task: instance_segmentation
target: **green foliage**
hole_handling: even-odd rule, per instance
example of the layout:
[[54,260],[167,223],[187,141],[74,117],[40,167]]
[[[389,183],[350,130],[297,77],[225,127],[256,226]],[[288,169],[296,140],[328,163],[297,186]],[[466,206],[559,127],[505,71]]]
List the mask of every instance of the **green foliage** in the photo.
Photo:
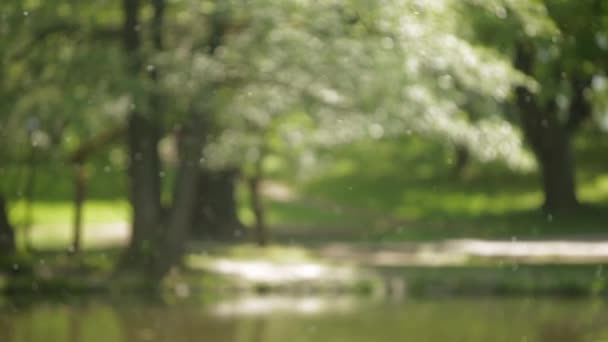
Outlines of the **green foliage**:
[[[272,132],[294,113],[303,113],[311,116],[314,125],[301,130],[307,137],[300,145],[309,147],[292,152],[307,154],[316,149],[350,142],[362,138],[400,135],[413,130],[450,143],[458,143],[468,147],[482,160],[506,159],[512,167],[531,168],[530,158],[523,154],[518,133],[496,115],[496,104],[507,97],[513,84],[535,85],[529,79],[515,71],[503,57],[488,49],[470,44],[459,34],[461,23],[454,14],[457,3],[446,0],[429,5],[414,1],[395,1],[372,3],[356,1],[342,2],[277,1],[267,0],[253,3],[225,2],[221,10],[194,2],[178,1],[173,14],[180,23],[195,28],[190,35],[175,36],[175,46],[158,57],[164,70],[163,85],[169,94],[173,94],[179,109],[200,108],[214,118],[216,142],[207,152],[210,165],[242,163],[257,159],[268,146],[267,139],[274,139]],[[466,98],[472,94],[487,98],[479,122],[471,123],[463,114]],[[208,54],[209,25],[219,14],[225,29],[220,48],[213,54]]]
[[[480,42],[512,56],[517,45],[527,45],[532,54],[534,67],[530,72],[529,76],[535,79],[538,85],[538,95],[542,104],[557,102],[557,109],[560,113],[559,118],[565,121],[568,117],[568,105],[572,102],[577,82],[589,78],[594,79],[586,91],[586,96],[596,107],[595,116],[601,123],[604,117],[605,88],[603,84],[606,66],[604,55],[608,46],[606,42],[607,29],[606,14],[608,10],[602,2],[587,1],[577,2],[554,0],[542,1],[504,1],[502,7],[496,7],[496,16],[488,15],[471,16],[473,27],[478,28],[470,35]],[[483,2],[471,1],[478,6]]]
[[[107,121],[120,125],[128,111],[134,108],[145,114],[151,108],[147,93],[162,91],[163,105],[162,123],[168,128],[180,125],[184,116],[193,111],[203,113],[207,122],[204,134],[211,138],[207,164],[251,164],[268,150],[308,160],[315,149],[346,143],[369,136],[380,138],[415,131],[449,143],[467,146],[482,160],[504,159],[513,167],[530,168],[532,164],[523,151],[518,132],[492,112],[498,112],[497,104],[507,98],[513,84],[534,85],[532,81],[515,71],[503,57],[491,50],[469,43],[459,2],[447,0],[426,4],[411,0],[371,3],[363,1],[330,2],[261,0],[254,3],[235,1],[217,2],[181,1],[170,2],[163,28],[166,44],[160,52],[144,41],[141,52],[142,70],[133,74],[128,71],[120,42],[121,14],[117,1],[112,6],[58,1],[21,4],[15,1],[4,2],[7,17],[3,17],[3,30],[12,38],[3,42],[2,104],[6,118],[0,136],[5,142],[12,141],[15,146],[7,151],[22,160],[32,145],[58,157],[105,128]],[[525,22],[541,26],[537,8],[516,1],[508,1]],[[151,8],[145,4],[142,18],[142,33],[150,30]],[[303,136],[295,147],[291,141],[286,149],[276,144],[279,139],[293,139],[295,135]],[[290,117],[310,116],[310,125],[292,125]],[[467,98],[484,98],[474,112]],[[153,71],[161,76],[159,84],[149,77]],[[474,123],[467,119],[472,115],[479,117]]]
[[108,75],[120,75],[121,56],[116,45],[109,43],[115,34],[113,25],[120,19],[117,12],[100,5],[60,1],[29,2],[24,4],[19,1],[7,1],[2,4],[3,19],[1,23],[4,37],[1,55],[3,61],[0,97],[3,110],[2,138],[12,142],[21,147],[29,144],[23,134],[29,130],[33,145],[61,145],[62,136],[67,126],[73,128],[73,132],[85,136],[102,122],[104,113],[98,108],[108,100],[107,94],[111,94],[116,85],[116,78],[107,78]]

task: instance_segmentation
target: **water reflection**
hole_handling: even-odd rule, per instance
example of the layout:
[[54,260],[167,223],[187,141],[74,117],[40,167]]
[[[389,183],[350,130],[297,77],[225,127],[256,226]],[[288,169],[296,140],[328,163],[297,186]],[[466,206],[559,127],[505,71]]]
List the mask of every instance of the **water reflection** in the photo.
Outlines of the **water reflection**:
[[243,316],[281,314],[317,315],[327,313],[347,313],[355,311],[358,304],[363,304],[361,298],[344,296],[345,297],[330,297],[312,296],[296,297],[274,296],[252,296],[231,300],[227,300],[214,305],[209,306],[208,311],[213,314],[220,316]]
[[169,305],[131,300],[110,302],[104,301],[92,301],[85,303],[38,303],[25,306],[4,305],[0,310],[0,342],[99,342],[164,341],[181,342],[192,341],[241,342],[326,341],[330,342],[397,341],[557,341],[608,341],[608,306],[602,301],[542,299],[441,299],[407,300],[402,303],[375,302],[350,298],[315,297],[294,298],[265,297],[237,299],[211,305],[188,303]]

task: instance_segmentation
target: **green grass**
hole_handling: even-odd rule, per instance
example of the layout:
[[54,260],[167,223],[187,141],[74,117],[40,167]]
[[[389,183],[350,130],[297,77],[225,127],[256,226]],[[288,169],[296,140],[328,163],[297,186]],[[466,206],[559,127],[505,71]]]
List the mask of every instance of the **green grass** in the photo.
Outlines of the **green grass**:
[[589,296],[605,296],[608,292],[608,279],[605,274],[606,265],[528,265],[506,264],[501,266],[430,267],[407,267],[390,270],[389,274],[404,278],[408,285],[408,289],[412,295],[433,296],[442,295],[536,295]]
[[[103,200],[88,200],[83,207],[83,220],[85,224],[89,224],[115,222],[120,222],[128,220],[128,203],[124,200],[105,201]],[[73,221],[74,211],[71,203],[67,201],[58,201],[56,202],[36,202],[32,207],[32,220],[34,225],[47,225],[68,224]],[[16,225],[23,225],[26,213],[26,205],[22,200],[13,204],[10,209],[10,215]]]
[[606,222],[608,222],[608,211],[601,207],[586,207],[574,213],[559,216],[547,215],[534,209],[508,212],[501,214],[488,214],[471,217],[439,217],[425,218],[409,222],[397,224],[373,235],[373,239],[377,241],[430,240],[453,238],[517,239],[543,239],[575,237],[596,237],[600,235],[606,235]]
[[464,179],[455,178],[450,168],[450,153],[446,148],[411,136],[405,140],[364,143],[348,146],[335,153],[337,161],[328,173],[309,182],[303,189],[307,196],[328,200],[365,211],[377,212],[389,222],[380,229],[382,233],[372,233],[373,238],[383,241],[421,240],[462,237],[499,238],[523,237],[538,238],[565,234],[578,235],[593,233],[606,233],[605,226],[608,221],[608,211],[605,207],[608,202],[608,168],[603,169],[599,164],[604,163],[599,150],[594,153],[584,149],[578,170],[578,193],[581,200],[587,205],[578,212],[559,215],[545,215],[539,209],[543,201],[536,173],[519,173],[509,170],[497,163],[488,164],[472,163]]
[[[52,201],[54,202],[36,202],[31,209],[32,218],[30,232],[25,231],[24,226],[26,207],[24,202],[18,202],[10,207],[10,215],[13,221],[18,228],[16,233],[18,244],[23,248],[27,238],[35,249],[49,249],[66,248],[70,246],[73,233],[72,226],[74,211],[71,202]],[[83,242],[85,247],[97,247],[115,243],[112,232],[108,233],[107,230],[113,229],[112,224],[128,222],[129,211],[127,202],[123,200],[110,201],[92,200],[86,202],[83,208]]]

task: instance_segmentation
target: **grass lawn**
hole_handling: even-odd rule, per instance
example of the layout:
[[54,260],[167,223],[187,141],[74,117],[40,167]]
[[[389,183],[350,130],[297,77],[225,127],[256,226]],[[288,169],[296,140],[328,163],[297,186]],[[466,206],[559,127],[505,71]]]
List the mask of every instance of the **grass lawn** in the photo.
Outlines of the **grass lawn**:
[[431,296],[444,295],[523,295],[600,296],[608,295],[608,283],[604,274],[605,265],[522,265],[506,264],[502,266],[431,267],[406,267],[384,271],[392,276],[403,277],[407,283],[409,293],[413,295]]
[[[296,196],[287,201],[268,198],[266,202],[268,222],[276,232],[284,236],[294,233],[294,240],[301,236],[302,232],[321,236],[329,230],[341,231],[334,238],[380,242],[384,241],[427,240],[462,237],[519,239],[553,237],[557,235],[576,235],[603,234],[608,232],[608,163],[601,157],[608,148],[608,139],[604,135],[588,137],[577,142],[578,192],[581,201],[591,205],[578,212],[567,215],[547,215],[539,211],[542,199],[536,174],[515,172],[498,163],[471,162],[464,178],[454,177],[452,170],[452,152],[444,146],[411,136],[394,140],[362,142],[334,149],[325,156],[332,163],[313,177],[296,181],[289,175],[279,175],[278,181],[289,184]],[[116,242],[116,224],[122,225],[123,232],[130,216],[127,200],[111,199],[124,197],[125,180],[116,173],[97,172],[92,180],[96,184],[84,208],[85,246],[105,245]],[[70,245],[72,215],[69,182],[59,179],[56,184],[68,184],[55,191],[49,186],[56,183],[41,174],[39,184],[44,185],[32,210],[31,241],[35,247],[65,248]],[[248,204],[249,196],[241,185],[238,192],[239,214],[245,224],[253,224],[253,216]],[[13,200],[10,212],[13,223],[23,226],[26,209],[23,202]],[[21,230],[18,234],[22,245],[25,233]],[[48,177],[57,178],[63,174],[57,171]]]
[[336,152],[336,162],[326,174],[307,183],[302,191],[308,196],[327,200],[364,211],[380,213],[371,237],[379,241],[424,240],[461,237],[496,238],[540,238],[558,235],[578,235],[607,233],[608,215],[608,166],[604,159],[599,157],[608,145],[604,137],[593,154],[586,145],[580,154],[578,173],[578,194],[585,207],[574,213],[558,215],[542,213],[539,209],[543,201],[536,173],[520,173],[509,170],[497,163],[490,164],[470,163],[466,178],[457,178],[452,174],[450,152],[444,147],[412,137],[408,143],[402,140],[354,144]]
[[[32,224],[29,232],[25,232],[24,225],[26,208],[24,202],[18,202],[11,206],[10,213],[14,223],[18,226],[17,237],[18,244],[23,248],[28,234],[31,245],[34,249],[65,249],[70,246],[73,233],[72,226],[74,212],[71,203],[66,201],[54,201],[52,202],[38,202],[33,205],[31,210],[32,218]],[[110,201],[96,200],[86,201],[83,213],[83,247],[103,247],[120,243],[126,238],[126,224],[129,214],[127,201],[118,200]]]

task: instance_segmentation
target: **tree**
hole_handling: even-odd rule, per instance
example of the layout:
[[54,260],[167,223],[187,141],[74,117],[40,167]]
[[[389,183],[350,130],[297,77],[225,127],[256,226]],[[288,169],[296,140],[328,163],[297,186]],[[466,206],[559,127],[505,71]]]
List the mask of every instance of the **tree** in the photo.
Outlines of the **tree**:
[[[130,151],[131,202],[133,209],[133,236],[125,260],[129,263],[135,260],[134,266],[155,279],[159,279],[175,265],[181,258],[188,232],[193,223],[196,204],[201,155],[205,141],[204,133],[215,100],[207,94],[185,99],[186,105],[176,121],[180,126],[179,161],[170,206],[167,210],[163,210],[161,203],[160,188],[160,162],[158,148],[163,110],[160,101],[163,93],[159,87],[151,91],[144,91],[142,96],[149,101],[148,114],[133,110],[130,114],[128,135]],[[123,5],[125,15],[124,28],[124,47],[129,59],[129,65],[133,77],[137,77],[143,65],[140,53],[141,43],[139,33],[139,2],[135,0],[124,0]],[[210,17],[207,40],[203,46],[206,54],[213,56],[221,44],[225,29],[221,18],[224,14],[220,5]],[[155,52],[160,53],[163,48],[165,2],[160,0],[153,3],[154,12],[152,29]],[[156,85],[160,74],[157,67],[149,68],[152,84]]]
[[[506,1],[498,9],[502,20],[486,18],[478,23],[478,32],[495,31],[503,32],[499,39],[481,35],[481,40],[512,56],[514,67],[537,81],[539,86],[537,90],[519,86],[515,87],[515,110],[519,115],[518,122],[539,166],[544,197],[544,209],[549,212],[561,212],[575,209],[580,205],[576,193],[576,166],[572,142],[573,137],[585,122],[589,122],[593,115],[592,81],[604,73],[606,64],[603,56],[607,45],[601,42],[607,31],[605,19],[606,7],[602,1],[573,2],[545,0],[524,4]],[[533,7],[532,16],[522,16],[521,7]]]
[[[0,56],[3,62],[0,68],[0,103],[1,109],[0,144],[11,147],[0,152],[0,158],[7,174],[18,171],[26,175],[26,182],[17,182],[9,177],[2,177],[2,183],[6,184],[3,197],[7,202],[20,198],[23,193],[30,208],[36,191],[35,177],[41,167],[66,163],[72,158],[68,155],[79,142],[100,129],[100,124],[110,118],[120,120],[121,110],[110,110],[106,105],[115,99],[112,90],[115,84],[107,75],[119,75],[116,71],[119,64],[117,50],[109,42],[116,38],[111,21],[91,22],[91,14],[107,16],[111,12],[93,4],[46,2],[25,3],[9,0],[0,5],[3,15],[1,23],[3,37]],[[31,223],[31,219],[25,219],[26,228]],[[26,216],[32,216],[29,208]],[[26,235],[26,246],[29,240]]]
[[[160,58],[165,71],[163,83],[168,92],[188,105],[188,100],[210,91],[215,94],[217,106],[211,109],[213,130],[203,132],[210,138],[206,146],[205,165],[212,169],[235,167],[245,170],[259,170],[275,125],[295,113],[303,113],[311,118],[312,124],[304,141],[312,148],[327,147],[371,136],[377,138],[414,132],[469,148],[473,155],[483,160],[504,159],[514,167],[530,167],[530,160],[523,150],[519,134],[509,122],[500,117],[497,103],[506,100],[513,85],[534,86],[530,78],[514,69],[507,59],[486,48],[475,46],[459,36],[461,22],[453,16],[459,2],[447,0],[426,4],[414,1],[392,1],[372,4],[355,1],[330,1],[322,4],[312,1],[281,1],[266,0],[253,3],[226,2],[222,5],[230,15],[227,19],[228,31],[219,54],[206,54],[207,30],[204,26],[213,10],[203,7],[181,8],[186,13],[179,18],[190,27],[192,33],[176,37],[176,47]],[[481,99],[476,107],[496,112],[472,121],[464,113],[470,93]],[[252,194],[259,188],[260,172],[250,172],[249,181]],[[259,196],[253,195],[254,212],[262,213]]]
[[[584,97],[584,93],[590,85],[590,77],[585,77],[589,80],[574,81],[572,85],[573,96],[570,100],[571,104],[565,113],[568,119],[564,120],[560,119],[556,99],[552,99],[545,103],[526,89],[517,88],[517,106],[520,113],[521,124],[526,137],[540,165],[544,197],[544,209],[549,212],[569,210],[575,209],[579,205],[576,193],[575,165],[572,147],[572,135],[579,125],[583,117],[590,116],[591,106]],[[523,71],[532,74],[534,52],[529,51],[527,47],[517,47],[514,64]]]
[[[124,263],[151,272],[157,261],[159,251],[155,248],[161,239],[162,217],[160,174],[160,162],[157,147],[160,137],[159,119],[154,107],[149,113],[142,112],[146,95],[132,92],[134,96],[138,95],[145,98],[135,102],[143,106],[139,109],[136,105],[132,107],[128,117],[127,142],[129,158],[130,200],[132,211],[132,236],[124,258]],[[140,20],[141,5],[139,0],[123,0],[123,45],[128,64],[127,71],[135,81],[140,79],[140,75],[143,71],[144,65],[140,28],[143,23]],[[163,14],[157,10],[155,16]],[[162,22],[161,18],[156,21]]]

